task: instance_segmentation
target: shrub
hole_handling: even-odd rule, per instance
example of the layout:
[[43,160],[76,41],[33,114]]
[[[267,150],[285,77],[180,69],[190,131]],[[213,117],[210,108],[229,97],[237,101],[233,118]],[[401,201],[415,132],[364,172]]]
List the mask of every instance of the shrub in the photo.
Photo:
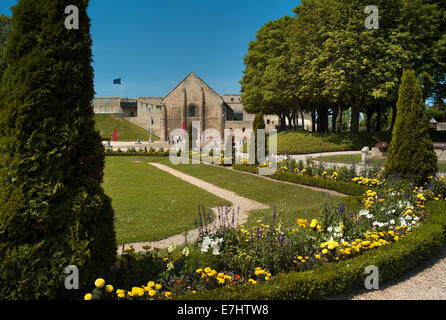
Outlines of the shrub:
[[23,0],[13,7],[12,30],[7,44],[6,57],[8,68],[4,74],[0,91],[0,299],[45,299],[66,298],[78,295],[80,290],[65,290],[65,268],[69,265],[77,265],[80,276],[80,289],[85,288],[100,275],[106,277],[111,275],[111,269],[116,259],[116,248],[113,212],[110,199],[105,195],[101,186],[104,164],[104,151],[99,134],[95,131],[91,102],[94,96],[90,27],[90,21],[86,12],[89,1],[74,1],[79,9],[79,30],[67,30],[64,26],[65,17],[61,1]]
[[287,172],[277,172],[271,176],[272,178],[284,181],[311,186],[332,190],[342,193],[350,195],[361,195],[368,189],[363,186],[358,185],[351,183],[341,181],[337,181],[319,178],[312,177],[304,175],[299,175]]
[[429,136],[428,127],[425,111],[425,106],[422,95],[422,91],[413,71],[406,70],[403,75],[401,85],[399,91],[399,98],[397,104],[397,115],[389,151],[389,155],[385,165],[386,174],[399,173],[403,175],[407,175],[414,180],[416,184],[421,185],[427,181],[427,177],[432,175],[438,170],[437,165],[437,156],[433,149],[433,143]]

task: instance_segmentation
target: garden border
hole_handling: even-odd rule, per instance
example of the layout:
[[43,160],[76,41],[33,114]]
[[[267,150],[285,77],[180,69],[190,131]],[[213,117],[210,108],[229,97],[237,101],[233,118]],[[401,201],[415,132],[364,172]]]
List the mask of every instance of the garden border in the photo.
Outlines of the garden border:
[[428,216],[422,224],[406,237],[396,242],[366,252],[356,257],[335,263],[333,262],[308,271],[288,273],[282,276],[277,276],[267,282],[254,285],[246,285],[239,287],[220,288],[199,293],[195,295],[184,295],[176,298],[195,300],[294,300],[307,299],[319,299],[340,294],[349,293],[356,289],[364,288],[365,275],[365,268],[370,265],[378,267],[380,284],[393,280],[418,265],[426,259],[430,257],[443,246],[446,234],[446,202],[429,201],[427,205]]
[[[337,192],[354,196],[360,196],[364,194],[369,188],[364,186],[359,185],[342,181],[334,181],[326,179],[322,179],[309,176],[301,175],[296,174],[288,172],[276,172],[269,177],[278,180],[283,181],[325,189],[337,191]],[[258,168],[256,167],[240,164],[235,164],[231,167],[235,170],[243,171],[251,173],[258,174]]]

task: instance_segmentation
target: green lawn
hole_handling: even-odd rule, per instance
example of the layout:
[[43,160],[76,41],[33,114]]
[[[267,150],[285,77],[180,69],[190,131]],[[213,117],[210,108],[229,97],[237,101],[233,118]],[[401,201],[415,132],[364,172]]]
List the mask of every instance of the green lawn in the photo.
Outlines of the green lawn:
[[[122,118],[115,115],[109,114],[95,114],[94,118],[95,120],[95,128],[100,134],[102,128],[102,135],[103,139],[113,139],[113,131],[117,129],[118,135],[118,141],[136,141],[138,138],[141,141],[150,141],[150,133],[138,126]],[[152,135],[152,140],[158,142],[159,138]]]
[[[358,163],[362,161],[362,157],[359,153],[358,155],[338,155],[328,156],[318,157],[312,158],[315,160],[329,162],[350,163],[355,162],[353,163]],[[370,163],[373,164],[377,164],[384,165],[386,160],[387,159],[371,159],[369,158]]]
[[[277,212],[282,222],[286,224],[291,224],[295,225],[297,218],[304,218],[305,211],[308,213],[307,218],[312,218],[318,215],[322,201],[322,193],[304,188],[294,185],[268,180],[238,171],[233,171],[220,167],[205,165],[173,165],[166,159],[161,162],[180,171],[208,182],[225,189],[233,191],[238,194],[245,197],[272,206],[277,205]],[[251,214],[248,223],[252,223],[259,219],[267,218],[267,221],[271,221],[273,209],[255,211]],[[325,200],[328,195],[324,194]]]
[[[361,162],[362,159],[361,155],[334,155],[332,156],[328,156],[318,157],[312,158],[315,160],[329,162],[347,163],[351,163],[353,162],[357,163]],[[378,164],[382,166],[384,166],[386,159],[369,159],[372,165],[373,164]],[[439,171],[444,172],[446,171],[446,162],[438,162],[438,165]]]
[[207,207],[230,204],[225,200],[218,197],[154,167],[147,164],[149,157],[124,157],[114,156],[106,158],[104,181],[103,186],[107,195],[112,198],[112,205],[115,211],[115,226],[118,244],[134,242],[159,240],[183,232],[186,228],[191,229],[195,228],[194,222],[198,219],[197,208],[199,204]]
[[[287,152],[290,154],[304,154],[325,152],[346,151],[359,151],[365,146],[374,147],[378,141],[385,141],[390,143],[391,137],[389,132],[373,132],[369,133],[365,132],[360,132],[359,134],[353,135],[349,133],[316,133],[300,131],[285,131],[278,134],[278,153],[283,154]],[[446,142],[446,132],[429,131],[433,142]]]

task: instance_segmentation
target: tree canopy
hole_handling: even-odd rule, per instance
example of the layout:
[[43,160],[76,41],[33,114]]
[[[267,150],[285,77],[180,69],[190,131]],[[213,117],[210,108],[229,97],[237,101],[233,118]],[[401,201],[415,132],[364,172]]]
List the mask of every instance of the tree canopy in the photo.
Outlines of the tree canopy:
[[261,111],[266,114],[275,114],[283,117],[293,113],[296,109],[311,111],[320,131],[328,131],[328,115],[332,114],[332,126],[344,110],[350,109],[350,132],[358,132],[361,111],[367,114],[368,122],[374,113],[380,114],[388,109],[392,110],[394,124],[400,79],[405,69],[414,69],[421,84],[424,102],[429,98],[440,100],[446,97],[445,87],[446,59],[445,7],[440,0],[378,0],[373,3],[379,10],[379,29],[369,29],[365,27],[365,20],[369,14],[364,11],[370,2],[363,0],[304,0],[294,10],[295,15],[268,22],[258,31],[255,41],[251,42],[245,60],[246,67],[242,81],[242,101],[247,112],[254,113]]

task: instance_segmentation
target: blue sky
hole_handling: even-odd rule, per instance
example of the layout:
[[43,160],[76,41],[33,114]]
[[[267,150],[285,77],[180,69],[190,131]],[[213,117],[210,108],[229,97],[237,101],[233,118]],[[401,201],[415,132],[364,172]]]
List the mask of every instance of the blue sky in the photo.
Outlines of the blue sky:
[[[240,80],[244,69],[243,58],[247,52],[249,42],[255,39],[256,31],[267,21],[277,19],[285,15],[293,15],[292,9],[300,3],[296,0],[172,0],[90,0],[89,15],[92,21],[93,54],[95,73],[95,84],[96,96],[120,96],[120,87],[112,83],[113,79],[123,77],[123,95],[127,97],[150,96],[164,96],[190,72],[194,72],[204,80],[219,94],[240,93]],[[17,0],[1,0],[0,13],[11,15],[10,8]]]

